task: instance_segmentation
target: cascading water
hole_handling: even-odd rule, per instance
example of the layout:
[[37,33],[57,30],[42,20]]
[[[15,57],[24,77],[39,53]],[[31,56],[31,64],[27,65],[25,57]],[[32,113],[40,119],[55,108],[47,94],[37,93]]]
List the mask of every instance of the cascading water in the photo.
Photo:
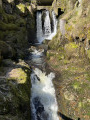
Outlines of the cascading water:
[[37,39],[40,44],[43,40],[43,36],[42,25],[42,13],[41,12],[37,12]]
[[[57,104],[55,93],[55,91],[52,81],[55,76],[54,73],[50,73],[49,75],[46,75],[46,73],[41,71],[40,69],[36,68],[32,71],[31,77],[31,81],[32,85],[31,92],[32,93],[31,96],[31,106],[32,116],[32,120],[59,120],[57,113],[58,109]],[[36,63],[33,59],[32,57],[31,61],[34,62],[34,66],[36,64],[40,66],[42,65],[43,67],[44,61],[42,58],[42,56],[44,55],[44,51],[42,50],[43,51],[37,50],[33,50],[32,55],[35,57],[36,61]],[[39,56],[42,59],[40,60],[39,61],[38,59]],[[40,61],[41,61],[41,65],[40,62]]]
[[[30,61],[30,65],[34,66],[34,69],[32,70],[31,77],[32,88],[31,89],[31,119],[34,120],[59,120],[59,118],[57,114],[58,108],[56,99],[54,86],[52,82],[52,81],[55,76],[55,74],[53,73],[48,74],[50,75],[46,75],[46,73],[41,71],[46,71],[45,66],[45,51],[40,45],[36,46],[38,47],[32,46],[31,52],[29,57]],[[39,43],[43,43],[41,42],[45,39],[52,39],[52,37],[56,34],[57,28],[57,23],[56,18],[54,12],[52,12],[53,28],[53,32],[51,32],[51,24],[49,15],[49,11],[45,11],[46,16],[45,17],[44,21],[44,25],[42,25],[42,12],[38,11],[40,12],[37,12],[37,39]],[[44,32],[42,27],[42,26],[44,26]]]
[[50,36],[49,36],[45,39],[49,39],[50,40],[56,35],[57,31],[57,21],[54,11],[52,11],[52,15],[53,25],[53,31]]
[[52,33],[51,26],[51,21],[50,20],[49,11],[45,11],[45,16],[46,16],[44,20],[44,28],[42,28],[42,13],[38,11],[37,14],[37,22],[36,20],[37,24],[37,39],[39,43],[43,43],[41,42],[46,39],[49,40],[50,40],[56,35],[57,31],[57,22],[56,17],[54,11],[52,11],[52,17],[53,27],[53,31]]
[[44,36],[46,37],[50,35],[51,35],[51,26],[50,22],[49,11],[46,11],[46,15],[44,23],[44,31],[45,29],[44,34],[45,32]]

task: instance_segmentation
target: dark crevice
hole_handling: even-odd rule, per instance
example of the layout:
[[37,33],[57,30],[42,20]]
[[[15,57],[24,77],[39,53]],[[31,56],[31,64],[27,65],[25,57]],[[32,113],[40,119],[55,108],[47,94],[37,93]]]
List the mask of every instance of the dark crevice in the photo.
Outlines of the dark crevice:
[[60,9],[62,8],[58,8],[58,13],[57,18],[65,12]]
[[37,4],[40,6],[52,6],[53,0],[47,0],[49,1],[45,0],[37,0]]
[[[73,119],[72,119],[59,112],[58,111],[58,115],[64,120],[75,120]],[[78,120],[81,120],[79,117]]]

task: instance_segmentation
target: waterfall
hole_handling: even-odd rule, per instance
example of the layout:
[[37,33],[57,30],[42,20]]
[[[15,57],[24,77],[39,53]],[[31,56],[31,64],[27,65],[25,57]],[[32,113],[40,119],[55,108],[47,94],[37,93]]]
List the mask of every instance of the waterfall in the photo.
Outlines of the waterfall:
[[54,34],[56,34],[57,30],[57,22],[56,17],[54,11],[52,11],[52,15],[53,23],[54,32],[53,30]]
[[46,37],[50,35],[51,35],[51,26],[50,22],[49,11],[46,11],[46,15],[44,23],[44,30],[45,30],[44,32],[45,34],[44,33],[45,37]]
[[38,11],[37,12],[37,22],[36,20],[37,24],[37,39],[39,43],[43,43],[41,42],[46,39],[49,40],[50,40],[56,35],[57,31],[57,22],[56,17],[54,11],[52,11],[52,15],[53,29],[53,33],[51,29],[52,28],[50,18],[49,11],[45,11],[45,15],[44,24],[44,28],[42,28],[42,13]]
[[52,15],[53,27],[53,31],[50,36],[49,36],[45,39],[49,39],[50,40],[56,35],[57,31],[57,21],[54,11],[52,11]]
[[41,12],[37,12],[37,17],[36,21],[37,25],[37,39],[40,44],[43,40],[43,36],[42,25],[42,13]]

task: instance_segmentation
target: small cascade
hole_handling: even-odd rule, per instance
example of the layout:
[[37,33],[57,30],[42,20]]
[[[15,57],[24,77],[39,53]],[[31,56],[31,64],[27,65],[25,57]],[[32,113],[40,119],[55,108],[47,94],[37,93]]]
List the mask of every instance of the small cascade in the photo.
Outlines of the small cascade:
[[37,39],[39,43],[41,43],[43,39],[43,35],[42,26],[42,14],[39,10],[39,12],[37,12],[37,17],[36,21],[37,25]]
[[[56,17],[54,12],[52,12],[52,25],[51,22],[50,15],[49,11],[44,11],[45,14],[41,14],[43,13],[39,11],[37,13],[37,21],[36,19],[37,25],[37,39],[39,44],[40,42],[40,45],[32,46],[29,58],[30,65],[34,66],[31,74],[31,82],[32,86],[31,91],[31,120],[59,120],[59,118],[57,114],[58,110],[58,107],[56,99],[55,91],[54,86],[52,80],[54,79],[55,75],[55,74],[51,72],[50,74],[46,75],[46,69],[45,50],[41,44],[45,39],[50,40],[54,37],[57,31],[57,22]],[[45,15],[44,17],[42,16]],[[53,31],[52,29],[53,27]]]
[[[57,102],[56,99],[54,86],[52,81],[55,76],[55,74],[51,72],[50,74],[46,75],[46,72],[42,72],[40,69],[40,66],[43,66],[43,69],[41,70],[45,71],[47,70],[44,70],[45,66],[44,67],[45,61],[45,60],[41,58],[43,57],[44,59],[44,53],[43,48],[41,51],[40,49],[38,50],[32,49],[32,53],[31,51],[32,56],[30,60],[33,64],[35,67],[36,68],[32,70],[31,77],[31,85],[32,83],[31,94],[31,120],[59,120],[59,118],[57,114],[58,108]],[[39,57],[40,59],[40,60],[38,59]]]
[[50,73],[50,74],[46,76],[44,72],[43,72],[37,68],[36,67],[34,71],[33,71],[31,75],[32,89],[31,88],[32,94],[31,102],[32,104],[31,108],[32,110],[32,120],[59,120],[57,113],[58,109],[56,100],[55,91],[52,81],[52,80],[55,76],[54,73]]
[[[43,43],[41,42],[46,39],[49,40],[50,40],[56,35],[57,31],[57,21],[54,11],[52,11],[52,18],[53,26],[51,26],[51,22],[50,18],[49,11],[45,11],[44,25],[43,27],[42,22],[42,12],[38,11],[37,12],[37,20],[36,18],[37,26],[37,39],[39,43]],[[51,28],[53,27],[53,32]]]
[[50,22],[49,11],[46,11],[46,15],[44,23],[44,28],[45,32],[44,30],[44,36],[46,37],[51,35],[51,26]]

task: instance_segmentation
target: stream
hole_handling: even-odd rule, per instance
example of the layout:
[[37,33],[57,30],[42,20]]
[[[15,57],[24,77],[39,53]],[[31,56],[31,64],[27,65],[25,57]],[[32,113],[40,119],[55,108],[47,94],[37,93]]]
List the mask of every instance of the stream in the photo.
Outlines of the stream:
[[31,104],[31,119],[34,120],[59,120],[59,118],[57,114],[58,108],[57,102],[56,99],[55,91],[54,86],[52,81],[55,77],[55,74],[51,72],[51,73],[47,75],[46,72],[46,59],[45,55],[46,49],[45,45],[42,45],[42,41],[46,38],[49,39],[47,38],[53,39],[51,38],[55,35],[56,29],[56,22],[55,17],[52,11],[53,24],[54,28],[53,32],[51,31],[51,27],[49,13],[50,12],[46,11],[45,10],[46,16],[44,24],[44,32],[43,34],[43,29],[41,23],[42,25],[42,14],[41,12],[37,12],[37,37],[38,43],[37,45],[36,42],[34,46],[31,46],[30,51],[31,51],[29,57],[29,61],[33,69],[32,68],[31,79],[31,85],[32,83],[31,92],[31,100],[30,98]]

